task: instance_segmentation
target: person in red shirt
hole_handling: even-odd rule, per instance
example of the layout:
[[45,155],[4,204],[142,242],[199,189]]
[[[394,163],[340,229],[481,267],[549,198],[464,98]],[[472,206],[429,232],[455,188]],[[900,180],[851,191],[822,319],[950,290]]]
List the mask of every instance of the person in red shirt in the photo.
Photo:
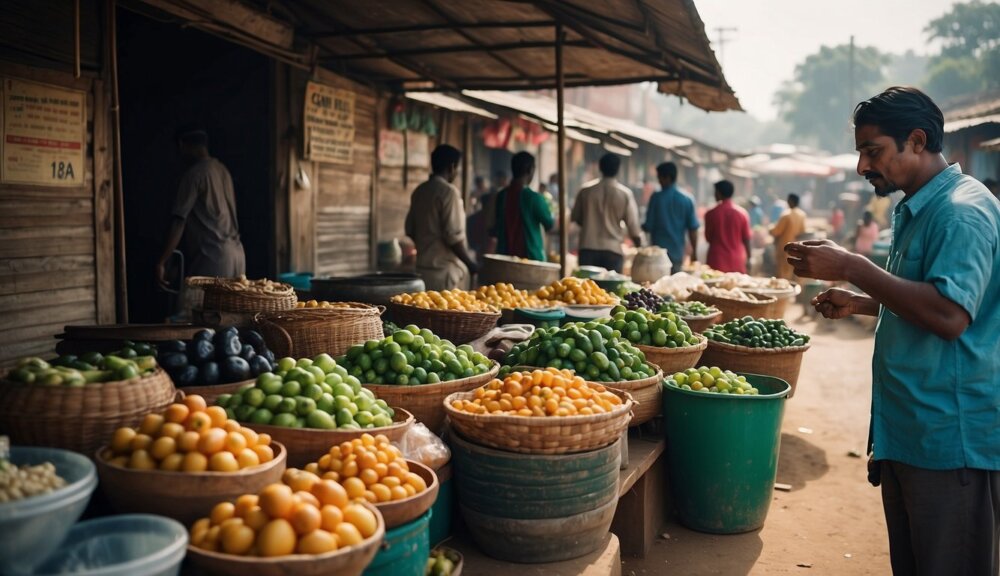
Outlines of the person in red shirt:
[[707,263],[711,268],[724,272],[735,272],[746,273],[750,252],[750,242],[751,236],[748,212],[732,202],[735,187],[727,179],[714,183],[715,195],[718,205],[706,212],[704,219],[704,233],[708,246]]

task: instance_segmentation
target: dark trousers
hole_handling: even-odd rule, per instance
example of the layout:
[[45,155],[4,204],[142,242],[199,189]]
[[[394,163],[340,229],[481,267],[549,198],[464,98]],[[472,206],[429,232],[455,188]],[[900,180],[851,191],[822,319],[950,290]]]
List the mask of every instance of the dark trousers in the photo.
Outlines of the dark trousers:
[[1000,572],[1000,472],[965,468],[956,470],[931,470],[910,466],[897,461],[881,461],[881,488],[889,538],[891,564],[894,576],[997,576]]
[[580,249],[578,261],[580,265],[596,266],[615,271],[622,272],[624,265],[624,255],[610,251],[602,250]]

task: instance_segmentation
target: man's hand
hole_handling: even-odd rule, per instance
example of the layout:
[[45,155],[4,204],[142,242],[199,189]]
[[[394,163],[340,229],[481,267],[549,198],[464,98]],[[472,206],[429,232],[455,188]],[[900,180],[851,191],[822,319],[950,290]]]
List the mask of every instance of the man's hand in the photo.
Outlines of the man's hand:
[[800,277],[810,278],[833,281],[847,280],[847,269],[852,259],[855,255],[830,240],[810,240],[808,241],[787,243],[783,250],[788,254],[787,262],[794,267],[795,274]]
[[163,290],[169,290],[170,286],[166,279],[166,274],[165,270],[166,266],[166,262],[162,260],[158,260],[155,266],[154,274],[157,285]]
[[853,292],[838,288],[832,288],[820,294],[812,299],[811,303],[815,308],[819,312],[826,318],[831,319],[841,319],[856,313],[855,301],[854,297],[858,295]]

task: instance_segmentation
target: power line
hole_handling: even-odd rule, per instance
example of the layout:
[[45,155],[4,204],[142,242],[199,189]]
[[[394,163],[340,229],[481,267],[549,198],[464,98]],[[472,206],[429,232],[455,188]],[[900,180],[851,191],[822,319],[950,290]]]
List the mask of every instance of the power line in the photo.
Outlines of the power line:
[[726,42],[732,39],[725,36],[725,32],[737,32],[739,27],[727,27],[721,26],[713,28],[717,33],[717,43],[719,47],[719,60],[720,66],[724,66],[724,47]]

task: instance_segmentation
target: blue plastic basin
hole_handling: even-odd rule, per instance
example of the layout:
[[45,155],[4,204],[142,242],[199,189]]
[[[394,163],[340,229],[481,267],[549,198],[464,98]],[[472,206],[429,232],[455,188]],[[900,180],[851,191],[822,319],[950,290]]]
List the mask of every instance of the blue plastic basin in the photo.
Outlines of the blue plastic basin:
[[0,574],[29,574],[59,546],[72,526],[84,511],[97,484],[96,469],[92,462],[84,456],[71,451],[49,448],[13,446],[10,451],[10,461],[19,466],[34,465],[50,462],[54,464],[58,475],[66,480],[66,486],[49,493],[11,502],[0,504],[0,563]]

